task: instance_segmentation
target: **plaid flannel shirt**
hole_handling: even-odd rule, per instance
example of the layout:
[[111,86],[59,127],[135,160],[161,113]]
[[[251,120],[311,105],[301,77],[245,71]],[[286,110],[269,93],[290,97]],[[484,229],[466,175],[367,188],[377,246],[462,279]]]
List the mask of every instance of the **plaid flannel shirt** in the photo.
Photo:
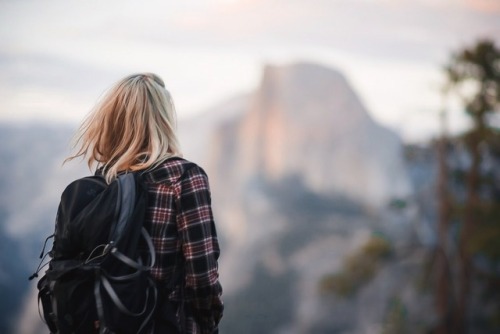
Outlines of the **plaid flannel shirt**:
[[[160,282],[169,282],[174,274],[184,267],[185,279],[184,298],[187,310],[184,322],[185,333],[194,334],[211,334],[216,330],[223,311],[223,304],[221,299],[222,289],[218,279],[218,266],[219,248],[214,221],[211,208],[211,199],[208,178],[203,169],[193,163],[180,158],[167,160],[152,171],[145,173],[144,179],[148,187],[148,206],[145,223],[145,227],[150,233],[154,244],[157,257],[156,263],[152,270],[153,278]],[[179,285],[166,297],[171,300],[179,301],[181,292]]]

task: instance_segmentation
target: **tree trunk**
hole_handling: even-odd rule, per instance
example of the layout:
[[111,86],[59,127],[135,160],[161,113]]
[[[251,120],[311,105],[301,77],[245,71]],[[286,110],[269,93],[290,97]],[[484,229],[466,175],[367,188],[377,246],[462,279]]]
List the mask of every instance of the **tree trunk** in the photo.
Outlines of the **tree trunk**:
[[467,175],[466,186],[467,184],[467,193],[463,223],[460,235],[459,246],[459,289],[457,303],[457,308],[455,316],[455,333],[462,334],[467,333],[468,324],[468,306],[470,298],[472,271],[472,260],[470,255],[468,243],[470,236],[474,233],[477,217],[477,210],[479,199],[479,191],[480,165],[481,159],[479,146],[480,142],[478,139],[481,127],[472,133],[470,148],[469,152],[472,159],[471,166]]
[[450,311],[449,307],[450,303],[450,272],[447,243],[448,227],[450,219],[450,201],[448,187],[448,182],[449,172],[447,162],[447,147],[448,143],[446,131],[446,115],[444,109],[441,114],[441,137],[438,143],[438,159],[439,167],[438,174],[437,191],[439,207],[438,212],[438,243],[436,249],[436,275],[435,298],[435,306],[439,321],[435,331],[436,334],[451,334],[450,317]]

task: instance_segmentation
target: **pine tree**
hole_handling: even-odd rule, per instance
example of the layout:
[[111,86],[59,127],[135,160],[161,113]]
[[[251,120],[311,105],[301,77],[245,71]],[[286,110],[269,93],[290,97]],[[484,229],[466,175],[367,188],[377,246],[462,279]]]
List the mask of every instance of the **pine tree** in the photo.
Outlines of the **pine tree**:
[[[486,296],[500,297],[498,293],[500,257],[500,176],[499,167],[490,161],[500,161],[500,131],[495,125],[495,119],[500,112],[500,51],[491,40],[480,40],[473,46],[454,54],[446,68],[446,72],[451,91],[459,97],[472,122],[472,126],[459,140],[466,148],[470,161],[464,174],[463,183],[465,194],[464,202],[454,204],[458,234],[457,238],[458,260],[457,267],[458,279],[453,316],[453,333],[466,333],[471,326],[470,311],[472,283],[482,278],[482,287],[487,291]],[[500,310],[499,305],[495,305],[498,313]]]

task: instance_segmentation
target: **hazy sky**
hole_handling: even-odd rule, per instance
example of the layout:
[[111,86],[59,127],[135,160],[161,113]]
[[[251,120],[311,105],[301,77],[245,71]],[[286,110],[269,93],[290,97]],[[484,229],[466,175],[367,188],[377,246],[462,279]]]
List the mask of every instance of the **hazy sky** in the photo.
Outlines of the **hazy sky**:
[[[440,99],[437,90],[442,79],[440,68],[451,52],[472,43],[480,37],[494,38],[500,43],[500,0],[209,0],[153,0],[149,1],[113,0],[58,0],[46,1],[24,0],[0,0],[0,121],[32,120],[51,122],[79,122],[91,108],[100,94],[114,82],[131,72],[152,71],[162,76],[173,95],[180,118],[188,117],[234,95],[254,89],[258,84],[263,63],[318,62],[343,72],[363,100],[370,113],[380,122],[398,131],[407,139],[418,139],[435,133]],[[463,125],[463,116],[455,109],[450,120],[455,130]]]

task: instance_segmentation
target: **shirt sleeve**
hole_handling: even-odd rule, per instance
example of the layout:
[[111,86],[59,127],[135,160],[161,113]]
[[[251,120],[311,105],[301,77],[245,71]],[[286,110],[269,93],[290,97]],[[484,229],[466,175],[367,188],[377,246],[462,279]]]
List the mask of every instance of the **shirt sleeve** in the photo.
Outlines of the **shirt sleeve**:
[[185,259],[186,283],[185,293],[186,300],[190,305],[194,316],[200,327],[203,334],[211,334],[215,331],[222,316],[223,306],[221,298],[222,290],[219,280],[217,261],[220,253],[216,230],[211,207],[211,197],[209,188],[208,177],[200,167],[192,167],[181,181],[179,198],[180,210],[177,217],[178,221],[178,229],[183,245],[183,251]]

